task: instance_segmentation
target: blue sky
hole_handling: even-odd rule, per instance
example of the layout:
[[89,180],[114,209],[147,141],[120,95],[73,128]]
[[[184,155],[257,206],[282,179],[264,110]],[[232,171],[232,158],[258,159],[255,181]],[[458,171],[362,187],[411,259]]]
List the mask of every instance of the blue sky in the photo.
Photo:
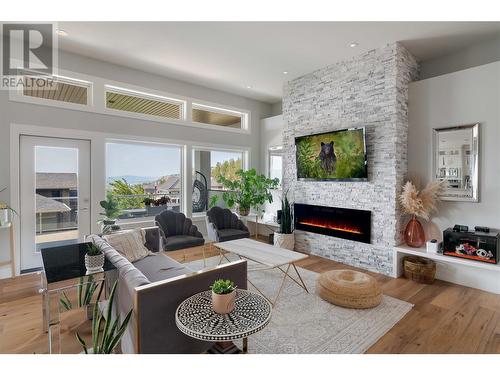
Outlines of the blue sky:
[[[181,149],[177,147],[170,147],[140,144],[108,143],[106,147],[107,160],[106,167],[107,177],[127,175],[158,177],[171,174],[180,174]],[[77,173],[77,168],[78,154],[76,149],[66,148],[37,147],[36,154],[36,171],[41,172],[64,173]],[[217,151],[211,151],[211,165],[215,166],[217,162],[221,162],[233,158],[238,158],[240,154],[236,153]]]

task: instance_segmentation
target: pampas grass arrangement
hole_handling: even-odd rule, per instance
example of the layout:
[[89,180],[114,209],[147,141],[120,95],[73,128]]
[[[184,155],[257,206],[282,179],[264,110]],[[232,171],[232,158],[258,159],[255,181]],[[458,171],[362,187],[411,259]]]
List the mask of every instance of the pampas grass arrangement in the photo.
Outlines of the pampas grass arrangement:
[[432,213],[437,211],[437,205],[440,201],[440,197],[444,192],[447,186],[447,181],[435,181],[428,183],[426,187],[419,192],[414,184],[410,180],[404,185],[402,193],[400,196],[400,202],[406,214],[408,214],[422,218],[426,220],[429,220]]

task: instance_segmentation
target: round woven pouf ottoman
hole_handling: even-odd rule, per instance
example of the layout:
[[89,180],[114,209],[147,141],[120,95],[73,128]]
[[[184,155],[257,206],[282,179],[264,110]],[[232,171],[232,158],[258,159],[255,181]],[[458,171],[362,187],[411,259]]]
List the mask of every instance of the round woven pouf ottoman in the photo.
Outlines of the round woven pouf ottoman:
[[372,308],[380,304],[382,297],[382,292],[376,280],[372,277],[361,272],[350,270],[333,270],[321,274],[317,280],[316,290],[319,296],[324,300],[339,306],[358,309]]

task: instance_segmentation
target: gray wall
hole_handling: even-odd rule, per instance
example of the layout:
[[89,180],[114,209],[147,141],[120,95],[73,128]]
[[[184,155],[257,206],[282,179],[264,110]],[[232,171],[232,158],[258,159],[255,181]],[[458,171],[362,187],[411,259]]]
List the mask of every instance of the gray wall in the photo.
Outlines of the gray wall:
[[[393,246],[400,242],[401,214],[396,200],[406,173],[407,111],[407,94],[408,82],[417,78],[417,62],[400,44],[392,44],[382,48],[370,51],[353,59],[329,66],[292,81],[285,85],[283,102],[285,166],[284,189],[290,189],[293,201],[301,203],[370,210],[372,214],[372,244],[366,244],[299,231],[296,232],[296,248],[301,251],[308,252],[363,268],[386,274],[392,274]],[[294,137],[344,128],[366,125],[369,178],[369,182],[321,182],[297,181],[294,144]]]
[[480,122],[480,203],[456,202],[442,202],[438,213],[426,228],[427,237],[442,238],[442,230],[455,224],[490,226],[494,228],[500,228],[500,146],[500,62],[497,62],[433,78],[411,83],[409,91],[409,125],[408,174],[424,184],[430,180],[432,172],[432,129],[464,124]]
[[[167,78],[69,53],[59,52],[59,67],[62,69],[92,75],[147,88],[171,93],[244,109],[251,111],[251,134],[234,133],[197,128],[173,124],[155,122],[115,116],[9,101],[8,91],[0,91],[0,188],[10,185],[10,123],[30,125],[110,133],[110,134],[140,136],[161,139],[187,140],[191,142],[212,143],[223,145],[251,147],[249,166],[259,169],[261,160],[260,153],[260,119],[271,115],[271,105],[231,94]],[[0,261],[4,260],[8,249],[5,237],[0,233]],[[10,189],[0,194],[0,200],[10,202]]]
[[425,79],[465,69],[486,64],[493,62],[500,61],[500,35],[495,37],[460,50],[454,53],[429,60],[421,62],[421,73],[420,78]]

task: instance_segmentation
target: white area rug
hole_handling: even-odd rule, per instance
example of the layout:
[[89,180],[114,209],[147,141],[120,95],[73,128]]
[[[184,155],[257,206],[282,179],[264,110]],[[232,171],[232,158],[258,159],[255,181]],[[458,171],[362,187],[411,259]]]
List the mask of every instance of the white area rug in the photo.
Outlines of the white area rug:
[[[412,309],[412,304],[384,295],[382,303],[373,309],[361,310],[349,309],[336,306],[324,301],[315,294],[315,282],[318,274],[298,267],[301,275],[310,293],[308,294],[288,278],[277,304],[273,310],[271,322],[264,330],[249,337],[249,352],[262,354],[301,353],[333,353],[356,354],[363,353],[375,343]],[[278,290],[283,274],[277,270],[249,272],[249,279],[268,296],[274,298]],[[188,263],[185,265],[194,270],[199,270],[203,268],[203,260]],[[218,263],[218,256],[206,259],[207,266],[212,266]],[[253,289],[249,284],[249,290]]]

